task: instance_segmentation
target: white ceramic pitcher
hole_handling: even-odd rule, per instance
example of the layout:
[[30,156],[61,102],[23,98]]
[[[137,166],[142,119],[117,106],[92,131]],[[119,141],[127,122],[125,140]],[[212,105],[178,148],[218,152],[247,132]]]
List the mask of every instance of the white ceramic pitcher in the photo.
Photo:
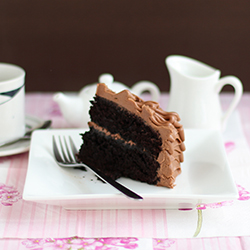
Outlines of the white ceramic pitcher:
[[[224,130],[228,119],[239,102],[243,92],[242,82],[236,76],[228,76],[220,78],[220,70],[216,69],[196,60],[183,56],[173,55],[166,58],[166,63],[170,76],[170,97],[167,109],[169,111],[174,111],[179,114],[184,128],[207,129],[215,129]],[[235,91],[233,99],[228,109],[223,114],[220,102],[219,95],[224,85],[232,85]]]

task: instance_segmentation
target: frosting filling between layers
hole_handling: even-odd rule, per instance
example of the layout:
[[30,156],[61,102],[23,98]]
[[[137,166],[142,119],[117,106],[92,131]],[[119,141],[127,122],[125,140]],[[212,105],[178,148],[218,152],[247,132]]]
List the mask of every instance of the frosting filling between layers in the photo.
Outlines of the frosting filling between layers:
[[180,162],[183,162],[183,151],[185,150],[184,139],[184,131],[182,126],[178,122],[180,119],[177,113],[173,112],[168,112],[164,111],[160,108],[158,103],[151,101],[147,101],[145,102],[140,98],[126,90],[116,94],[116,93],[108,89],[105,84],[98,84],[96,95],[106,99],[113,102],[122,107],[142,118],[147,125],[152,127],[154,130],[158,131],[162,139],[162,149],[158,156],[157,160],[161,166],[158,170],[158,174],[159,180],[157,185],[162,186],[166,186],[172,188],[174,187],[175,178],[181,173]]
[[113,139],[118,140],[118,139],[123,141],[123,143],[130,145],[136,145],[133,141],[129,140],[129,141],[124,140],[120,135],[121,134],[113,134],[111,133],[106,129],[97,125],[97,124],[93,122],[90,122],[88,123],[89,127],[93,127],[97,130],[98,130],[106,135],[111,137]]

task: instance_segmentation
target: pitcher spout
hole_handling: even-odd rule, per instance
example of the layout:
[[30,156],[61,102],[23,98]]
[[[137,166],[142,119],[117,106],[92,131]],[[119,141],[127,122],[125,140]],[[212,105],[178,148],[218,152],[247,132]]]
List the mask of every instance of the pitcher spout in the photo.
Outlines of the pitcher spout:
[[170,75],[173,70],[176,74],[179,74],[187,78],[193,79],[197,79],[202,78],[203,80],[206,78],[214,77],[219,78],[220,76],[220,70],[214,68],[204,63],[191,58],[179,55],[172,55],[167,57],[165,61],[170,73]]

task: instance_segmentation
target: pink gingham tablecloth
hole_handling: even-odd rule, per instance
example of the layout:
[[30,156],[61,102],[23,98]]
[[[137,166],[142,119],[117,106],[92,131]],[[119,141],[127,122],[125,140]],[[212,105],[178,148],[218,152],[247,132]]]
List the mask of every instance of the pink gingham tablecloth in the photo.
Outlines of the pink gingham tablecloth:
[[[245,93],[235,113],[232,118],[228,130],[224,133],[225,147],[239,193],[239,199],[231,202],[224,202],[213,204],[206,204],[202,209],[198,208],[188,212],[163,210],[114,210],[80,211],[67,211],[60,207],[24,201],[22,195],[26,175],[28,160],[28,152],[11,156],[0,157],[0,249],[156,249],[250,249],[250,152],[249,148],[250,142],[250,94]],[[69,126],[62,116],[58,106],[52,99],[53,93],[26,93],[26,113],[44,119],[53,119],[53,128],[65,128]],[[232,98],[232,94],[222,94],[222,107],[226,109]],[[160,104],[164,110],[168,100],[168,94],[162,94]]]

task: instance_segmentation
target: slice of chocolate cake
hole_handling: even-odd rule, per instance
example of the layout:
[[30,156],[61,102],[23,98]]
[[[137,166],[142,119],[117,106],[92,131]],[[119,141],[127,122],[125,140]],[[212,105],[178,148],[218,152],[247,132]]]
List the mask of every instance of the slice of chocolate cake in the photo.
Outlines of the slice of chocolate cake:
[[89,122],[90,130],[82,135],[83,143],[79,152],[79,157],[81,161],[88,165],[96,167],[107,175],[114,179],[121,177],[126,177],[150,184],[172,188],[174,187],[175,179],[181,172],[180,162],[183,162],[184,140],[184,134],[183,127],[178,122],[180,119],[177,113],[163,111],[156,102],[150,101],[145,102],[140,98],[126,90],[116,94],[107,88],[106,84],[98,84],[95,98],[90,109],[91,122]]

